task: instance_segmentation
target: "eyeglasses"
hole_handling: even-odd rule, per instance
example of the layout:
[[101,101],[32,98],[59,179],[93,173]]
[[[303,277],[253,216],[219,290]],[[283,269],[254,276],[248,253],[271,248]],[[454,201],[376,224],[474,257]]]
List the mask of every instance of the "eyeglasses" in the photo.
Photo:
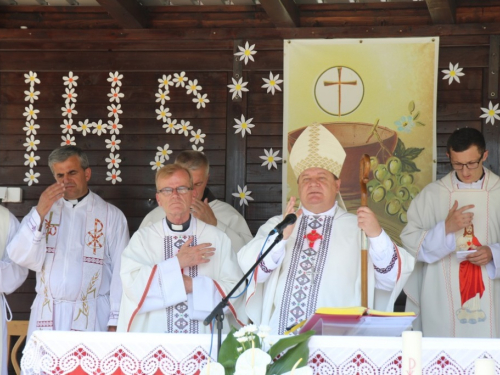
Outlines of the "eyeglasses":
[[456,170],[461,170],[465,167],[470,170],[475,169],[477,169],[483,157],[484,153],[483,153],[480,158],[476,162],[462,163],[455,163],[450,161],[450,165],[451,164],[453,169]]
[[163,196],[168,196],[172,195],[175,190],[179,195],[183,195],[187,193],[191,190],[193,190],[194,189],[184,186],[180,186],[176,188],[174,188],[166,187],[159,190],[156,192],[165,195]]

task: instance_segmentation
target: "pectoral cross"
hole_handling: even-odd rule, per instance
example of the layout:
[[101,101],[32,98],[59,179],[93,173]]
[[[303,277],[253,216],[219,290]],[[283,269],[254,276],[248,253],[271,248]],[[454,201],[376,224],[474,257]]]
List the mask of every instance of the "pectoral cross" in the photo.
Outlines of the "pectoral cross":
[[315,229],[314,229],[308,234],[303,237],[309,241],[309,248],[313,248],[316,241],[320,239],[323,239],[323,237],[321,234],[317,233]]
[[342,67],[337,67],[338,75],[338,81],[334,82],[335,81],[324,81],[324,86],[331,86],[338,85],[338,112],[339,119],[341,116],[341,85],[357,85],[357,80],[353,81],[349,81],[343,82],[341,81],[341,77]]
[[58,228],[59,224],[53,224],[52,221],[53,213],[51,210],[48,220],[45,220],[46,240],[47,243],[49,235],[54,236],[57,232],[57,226]]

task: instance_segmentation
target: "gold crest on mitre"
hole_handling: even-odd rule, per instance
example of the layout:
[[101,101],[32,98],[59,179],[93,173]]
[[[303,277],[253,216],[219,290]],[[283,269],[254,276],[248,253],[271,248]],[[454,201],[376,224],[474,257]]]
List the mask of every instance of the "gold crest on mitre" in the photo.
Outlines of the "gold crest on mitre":
[[306,127],[306,128],[297,139],[292,148],[289,158],[290,165],[297,179],[304,170],[311,168],[322,168],[332,173],[339,178],[346,156],[346,152],[335,136],[323,126],[318,123],[314,123]]

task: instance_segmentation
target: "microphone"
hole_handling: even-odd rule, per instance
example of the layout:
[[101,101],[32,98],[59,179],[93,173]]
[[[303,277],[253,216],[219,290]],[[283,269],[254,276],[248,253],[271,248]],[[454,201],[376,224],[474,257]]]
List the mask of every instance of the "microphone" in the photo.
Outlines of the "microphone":
[[290,225],[294,224],[296,222],[297,218],[296,214],[292,213],[290,213],[270,232],[270,235],[274,233],[276,233],[281,234],[284,230],[284,229]]

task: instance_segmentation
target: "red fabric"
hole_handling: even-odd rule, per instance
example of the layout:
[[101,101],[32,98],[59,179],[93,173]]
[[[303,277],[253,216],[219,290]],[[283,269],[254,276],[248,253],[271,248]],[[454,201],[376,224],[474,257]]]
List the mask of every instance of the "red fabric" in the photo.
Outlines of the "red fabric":
[[[482,276],[481,266],[475,265],[470,262],[466,260],[460,263],[459,274],[459,279],[461,299],[461,303],[462,305],[469,300],[474,297],[479,293],[481,299],[483,295],[485,288]],[[482,246],[475,236],[472,239],[472,244],[469,243],[469,245]]]

